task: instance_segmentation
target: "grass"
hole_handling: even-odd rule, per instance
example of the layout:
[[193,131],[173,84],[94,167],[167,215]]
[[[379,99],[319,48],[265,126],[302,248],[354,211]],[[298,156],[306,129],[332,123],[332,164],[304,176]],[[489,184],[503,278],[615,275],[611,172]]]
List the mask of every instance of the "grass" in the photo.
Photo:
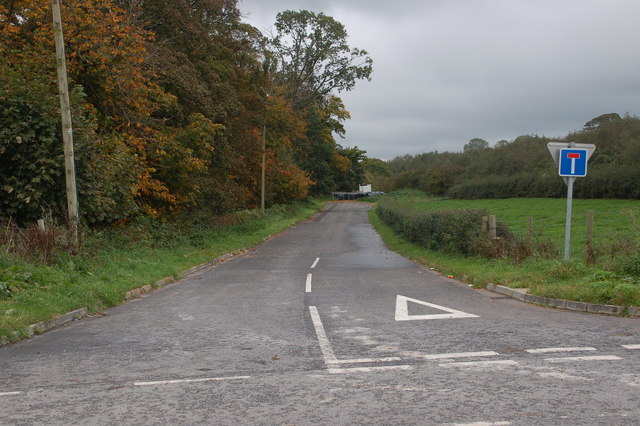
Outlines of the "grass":
[[[370,213],[370,218],[375,228],[389,247],[412,260],[473,285],[481,287],[490,282],[515,288],[528,288],[530,293],[542,296],[595,303],[640,306],[640,266],[629,269],[628,264],[640,263],[640,255],[627,252],[616,257],[614,249],[621,239],[637,232],[637,228],[630,222],[626,212],[640,209],[640,201],[600,200],[575,200],[574,211],[577,218],[590,209],[595,211],[596,222],[595,243],[601,247],[601,253],[610,253],[594,266],[587,266],[583,263],[585,230],[575,224],[572,252],[575,259],[568,263],[558,259],[531,257],[518,264],[508,259],[489,259],[477,256],[466,257],[462,255],[430,250],[410,242],[394,233],[392,229],[382,222],[373,208]],[[521,235],[527,235],[526,215],[534,217],[534,228],[538,238],[547,238],[562,246],[564,237],[564,207],[567,200],[543,199],[474,200],[452,200],[430,199],[415,193],[400,194],[399,202],[410,203],[413,208],[424,210],[471,208],[483,208],[495,215],[514,232]]]
[[[549,239],[562,251],[564,246],[566,211],[566,199],[537,198],[472,200],[429,199],[414,197],[410,200],[413,207],[420,210],[436,210],[470,208],[475,209],[485,209],[491,214],[496,215],[498,220],[508,226],[511,231],[521,236],[527,236],[527,217],[533,217],[533,233],[536,238]],[[587,229],[587,210],[594,210],[594,223],[593,238],[596,245],[608,245],[615,241],[622,235],[629,232],[629,216],[635,213],[636,217],[640,217],[640,201],[634,200],[592,200],[574,199],[573,204],[571,244],[571,256],[579,258],[584,257]]]
[[319,201],[293,206],[272,208],[263,214],[259,212],[244,212],[218,219],[215,224],[204,220],[190,220],[168,224],[142,218],[122,228],[112,228],[87,233],[81,254],[71,255],[61,251],[50,265],[17,257],[4,251],[0,252],[0,283],[10,290],[3,292],[0,285],[0,339],[4,336],[12,341],[25,337],[27,326],[82,307],[87,307],[90,312],[97,312],[123,302],[125,293],[132,289],[155,282],[167,276],[177,277],[183,271],[193,266],[210,261],[224,254],[259,244],[267,237],[283,230],[317,212],[323,206]]

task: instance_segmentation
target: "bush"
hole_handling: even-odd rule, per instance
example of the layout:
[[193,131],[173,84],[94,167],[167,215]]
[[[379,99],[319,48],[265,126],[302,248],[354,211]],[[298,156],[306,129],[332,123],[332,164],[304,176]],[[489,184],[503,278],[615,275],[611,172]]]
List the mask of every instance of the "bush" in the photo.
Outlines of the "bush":
[[398,233],[409,240],[432,250],[441,250],[468,255],[475,253],[476,242],[481,235],[482,217],[488,214],[484,210],[476,209],[450,210],[431,212],[422,212],[416,211],[390,197],[385,197],[378,204],[378,213],[382,220]]
[[410,203],[405,199],[385,196],[378,203],[377,212],[380,218],[396,232],[405,238],[430,250],[439,250],[466,255],[479,255],[489,258],[500,258],[513,260],[518,263],[533,255],[540,255],[546,257],[554,256],[558,253],[553,243],[549,241],[531,241],[513,234],[504,224],[498,223],[496,233],[497,238],[490,237],[488,233],[482,231],[482,218],[489,215],[484,209],[457,209],[428,212],[420,211],[412,208]]

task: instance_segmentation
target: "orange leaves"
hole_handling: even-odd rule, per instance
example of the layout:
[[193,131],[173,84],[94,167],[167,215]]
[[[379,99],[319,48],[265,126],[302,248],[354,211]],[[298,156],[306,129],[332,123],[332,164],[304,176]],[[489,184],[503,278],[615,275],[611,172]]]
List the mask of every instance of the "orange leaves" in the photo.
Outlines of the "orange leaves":
[[347,157],[337,153],[334,153],[332,157],[332,166],[339,171],[343,173],[348,172],[351,168],[352,164],[351,160]]
[[269,102],[267,112],[267,119],[268,135],[270,143],[274,146],[285,146],[291,149],[296,141],[305,137],[306,128],[306,122],[301,118],[300,114],[297,114],[288,100],[283,96],[279,94],[275,94],[269,98]]

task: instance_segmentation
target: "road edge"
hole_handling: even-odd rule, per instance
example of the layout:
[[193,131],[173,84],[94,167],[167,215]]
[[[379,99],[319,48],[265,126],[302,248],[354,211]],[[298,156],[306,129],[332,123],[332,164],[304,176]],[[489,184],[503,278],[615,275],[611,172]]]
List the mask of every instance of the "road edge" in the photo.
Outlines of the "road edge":
[[617,305],[611,305],[597,304],[559,299],[549,298],[530,294],[524,289],[517,289],[491,283],[487,283],[485,287],[487,290],[507,296],[520,301],[536,305],[578,312],[583,312],[595,314],[615,316],[640,317],[640,307],[629,307]]
[[[133,289],[126,292],[119,306],[129,301],[176,283],[192,275],[242,254],[253,248],[258,246],[276,237],[302,222],[311,220],[325,209],[324,202],[320,209],[309,216],[291,224],[291,225],[264,238],[260,242],[249,248],[242,248],[222,255],[215,258],[210,261],[199,264],[179,273],[177,277],[169,276],[163,278],[151,284],[147,284]],[[31,325],[26,328],[27,336],[15,341],[11,341],[8,337],[4,336],[0,337],[0,347],[21,342],[30,339],[35,335],[44,333],[53,329],[83,318],[90,315],[86,307],[80,308],[52,318],[46,321],[42,321]],[[17,331],[13,331],[14,337],[19,337],[21,334]]]

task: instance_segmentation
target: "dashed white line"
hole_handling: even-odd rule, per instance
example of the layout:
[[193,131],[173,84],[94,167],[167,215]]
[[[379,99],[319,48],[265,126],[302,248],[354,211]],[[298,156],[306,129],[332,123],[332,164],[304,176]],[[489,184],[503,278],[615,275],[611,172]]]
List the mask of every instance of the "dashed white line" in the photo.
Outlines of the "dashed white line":
[[228,377],[206,378],[188,379],[166,380],[159,381],[139,382],[134,383],[135,386],[150,386],[159,385],[178,384],[189,383],[212,382],[221,381],[236,380],[240,380],[249,379],[251,376],[232,376]]
[[23,392],[17,391],[13,391],[15,392],[0,392],[0,397],[9,396],[18,395],[22,393]]
[[447,359],[456,358],[482,357],[495,356],[500,355],[496,352],[486,351],[484,352],[477,352],[455,353],[446,353],[440,354],[424,355],[419,357],[420,359],[431,360]]
[[328,368],[327,371],[331,374],[358,373],[369,372],[381,371],[398,370],[409,370],[413,368],[412,366],[408,365],[399,365],[397,366],[389,366],[367,367],[339,368]]
[[444,363],[438,365],[441,367],[447,368],[452,367],[490,367],[504,365],[518,365],[518,362],[511,360],[498,360],[494,361],[486,361],[464,362],[458,362]]
[[319,343],[320,348],[324,358],[325,364],[329,365],[331,363],[337,361],[337,359],[334,353],[325,331],[317,309],[315,306],[309,306],[309,310],[314,327]]
[[385,362],[394,362],[403,360],[399,357],[385,357],[381,358],[371,358],[349,359],[329,361],[329,364],[333,365],[348,364],[366,363]]
[[621,358],[617,356],[613,355],[605,355],[601,356],[592,356],[570,357],[546,358],[545,361],[550,362],[558,362],[556,363],[565,362],[570,362],[593,361],[607,361],[620,360]]
[[623,345],[621,346],[627,349],[634,350],[640,349],[640,344],[635,344],[631,345]]
[[314,262],[313,263],[310,268],[313,269],[316,267],[320,259],[321,258],[316,258]]
[[590,347],[557,347],[553,348],[528,349],[525,351],[532,354],[548,353],[567,352],[595,351],[596,351],[596,348]]
[[307,293],[311,293],[312,289],[312,274],[307,274],[305,289],[306,294]]

